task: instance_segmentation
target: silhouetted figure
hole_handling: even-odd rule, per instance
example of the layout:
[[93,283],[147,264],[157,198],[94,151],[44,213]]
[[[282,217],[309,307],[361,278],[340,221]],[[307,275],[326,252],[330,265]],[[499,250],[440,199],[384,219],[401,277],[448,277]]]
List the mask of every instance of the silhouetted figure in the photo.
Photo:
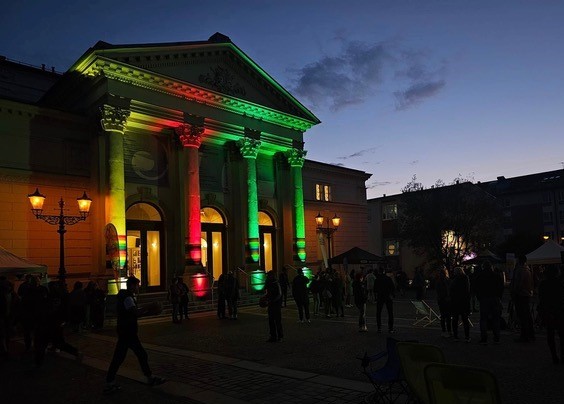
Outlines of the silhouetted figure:
[[17,293],[21,300],[20,311],[21,315],[20,320],[22,325],[24,337],[25,350],[29,351],[32,345],[32,342],[37,324],[38,295],[37,290],[39,285],[38,280],[34,275],[27,274],[24,281],[19,287]]
[[504,286],[503,280],[499,273],[494,271],[492,265],[489,261],[485,261],[482,265],[482,270],[475,272],[474,285],[474,291],[479,302],[480,314],[480,330],[481,336],[480,343],[484,345],[487,344],[487,336],[488,324],[491,323],[494,339],[494,343],[500,343],[500,330],[502,307],[501,299],[503,294]]
[[188,285],[184,282],[183,277],[178,277],[178,286],[180,290],[179,308],[180,310],[180,318],[189,319],[188,307],[189,303],[189,293],[190,291]]
[[412,287],[415,289],[416,295],[416,300],[422,300],[425,298],[426,282],[423,272],[424,271],[420,268],[416,268],[415,271],[412,283]]
[[[555,265],[548,265],[544,271],[545,279],[540,282],[538,290],[539,296],[539,301],[538,310],[547,332],[547,341],[552,357],[553,363],[564,363],[564,287],[562,280],[559,276],[559,268]],[[560,349],[560,356],[557,352],[555,338],[555,333],[558,333]]]
[[265,294],[268,304],[267,308],[270,337],[266,342],[281,342],[283,338],[282,318],[281,314],[282,302],[282,291],[278,280],[274,271],[269,271],[266,276],[265,287],[266,292]]
[[307,286],[310,280],[303,274],[303,270],[300,268],[298,268],[296,277],[292,280],[292,293],[298,309],[299,318],[299,322],[304,323],[304,313],[305,315],[305,321],[310,322],[309,301],[309,291]]
[[287,294],[289,286],[290,285],[286,267],[283,267],[279,275],[279,283],[281,288],[282,296],[282,301],[283,307],[286,307],[287,303]]
[[71,327],[74,332],[79,332],[80,328],[85,325],[87,304],[85,292],[83,288],[83,283],[77,280],[74,284],[73,289],[70,293],[68,298],[69,312],[69,316]]
[[217,307],[217,315],[219,319],[226,319],[226,303],[225,286],[226,288],[225,281],[225,276],[222,272],[219,277],[217,283],[218,300]]
[[0,277],[0,358],[8,359],[9,353],[10,342],[12,335],[12,329],[15,324],[19,307],[19,298],[13,288],[13,284],[4,277]]
[[180,323],[182,318],[180,314],[180,302],[181,290],[179,285],[179,281],[178,277],[174,277],[170,286],[169,287],[168,295],[168,299],[172,306],[172,322],[177,324]]
[[394,327],[393,299],[395,296],[395,287],[392,279],[386,275],[385,271],[383,268],[377,275],[374,282],[374,289],[376,294],[377,312],[377,322],[378,332],[381,332],[381,328],[382,320],[381,321],[383,307],[386,307],[388,318],[388,329],[389,333],[394,333]]
[[530,342],[535,340],[533,321],[530,309],[530,301],[533,294],[533,281],[532,274],[527,264],[527,257],[521,254],[518,258],[513,274],[510,286],[511,293],[511,297],[514,303],[517,316],[518,316],[521,328],[521,334],[519,338],[514,341],[518,342]]
[[356,274],[353,283],[353,288],[354,300],[355,304],[359,311],[359,332],[367,332],[366,317],[366,310],[367,294],[365,282],[364,275],[361,271],[360,273]]
[[459,318],[463,325],[466,343],[471,341],[469,334],[469,315],[471,310],[470,303],[470,290],[469,279],[460,266],[453,269],[454,275],[450,285],[451,308],[452,312],[452,328],[454,340],[459,340],[458,333],[458,326]]
[[237,309],[239,297],[239,284],[238,280],[234,275],[232,271],[229,271],[227,277],[225,285],[225,294],[227,302],[228,314],[231,319],[237,319]]
[[129,277],[126,282],[127,289],[119,291],[117,297],[117,330],[118,338],[112,360],[109,367],[106,378],[106,386],[103,393],[111,393],[121,389],[115,382],[115,378],[118,370],[126,357],[128,349],[131,349],[137,357],[142,370],[146,378],[146,383],[151,386],[163,384],[166,380],[157,376],[153,376],[148,363],[148,356],[138,337],[138,326],[137,319],[145,314],[144,309],[139,309],[136,304],[135,295],[139,293],[139,279],[133,277]]
[[435,287],[436,291],[437,300],[440,316],[440,321],[442,332],[442,336],[446,338],[452,336],[451,306],[450,287],[450,280],[449,273],[446,267],[439,270],[439,276]]

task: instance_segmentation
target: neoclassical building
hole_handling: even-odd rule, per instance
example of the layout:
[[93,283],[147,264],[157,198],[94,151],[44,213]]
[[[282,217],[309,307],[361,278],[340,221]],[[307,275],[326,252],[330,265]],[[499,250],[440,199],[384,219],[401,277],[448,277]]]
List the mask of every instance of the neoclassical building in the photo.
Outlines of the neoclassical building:
[[17,254],[47,266],[50,276],[60,275],[59,238],[54,227],[32,215],[27,197],[37,189],[46,197],[42,214],[58,214],[58,200],[65,200],[64,214],[78,215],[74,200],[85,192],[93,200],[87,220],[67,224],[65,236],[64,272],[68,278],[109,280],[129,274],[140,277],[144,292],[164,290],[174,275],[214,279],[231,269],[252,283],[252,274],[281,268],[319,265],[322,260],[323,244],[316,235],[315,215],[326,210],[343,216],[343,226],[330,241],[336,254],[356,245],[367,249],[367,214],[365,182],[371,175],[359,171],[309,161],[311,176],[304,172],[304,132],[321,121],[226,37],[218,32],[206,41],[157,44],[113,45],[101,41],[88,50],[62,75],[0,59],[0,70],[6,73],[0,87],[0,245]]

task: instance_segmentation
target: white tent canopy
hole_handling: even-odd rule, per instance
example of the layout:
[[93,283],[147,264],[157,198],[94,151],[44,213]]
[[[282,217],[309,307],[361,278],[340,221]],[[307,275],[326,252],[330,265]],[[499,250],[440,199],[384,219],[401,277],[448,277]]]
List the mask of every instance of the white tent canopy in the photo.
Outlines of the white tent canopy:
[[528,263],[533,265],[540,264],[558,264],[562,263],[561,252],[564,251],[564,247],[560,246],[559,244],[552,240],[547,240],[545,243],[535,250],[526,255]]
[[33,263],[27,260],[17,256],[0,246],[0,275],[8,276],[9,275],[22,275],[30,273],[41,274],[46,274],[47,270],[47,266]]

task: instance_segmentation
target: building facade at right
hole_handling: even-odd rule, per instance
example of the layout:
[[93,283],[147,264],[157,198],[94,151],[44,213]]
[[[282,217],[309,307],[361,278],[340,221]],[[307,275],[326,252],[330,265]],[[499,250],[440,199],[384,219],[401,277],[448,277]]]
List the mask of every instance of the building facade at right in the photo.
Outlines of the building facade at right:
[[[551,171],[510,178],[500,176],[495,180],[475,184],[496,198],[502,215],[496,245],[490,247],[503,257],[509,254],[529,253],[547,240],[554,240],[560,244],[564,244],[564,170]],[[409,246],[407,241],[400,238],[398,223],[398,209],[400,209],[403,193],[368,200],[368,212],[370,249],[387,260],[389,269],[394,270],[402,268],[411,278],[415,268],[424,264],[426,260],[424,256],[417,255]]]

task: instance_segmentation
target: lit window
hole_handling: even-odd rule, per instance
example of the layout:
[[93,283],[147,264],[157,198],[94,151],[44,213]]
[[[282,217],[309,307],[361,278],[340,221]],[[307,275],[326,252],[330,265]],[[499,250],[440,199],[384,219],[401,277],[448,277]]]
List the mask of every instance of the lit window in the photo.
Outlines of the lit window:
[[330,185],[322,184],[316,184],[316,200],[321,201],[331,201],[331,187]]
[[395,204],[386,204],[388,205],[383,205],[382,210],[382,220],[392,220],[397,219],[397,205]]
[[387,240],[385,244],[385,255],[388,256],[395,256],[399,255],[399,242],[396,240]]

